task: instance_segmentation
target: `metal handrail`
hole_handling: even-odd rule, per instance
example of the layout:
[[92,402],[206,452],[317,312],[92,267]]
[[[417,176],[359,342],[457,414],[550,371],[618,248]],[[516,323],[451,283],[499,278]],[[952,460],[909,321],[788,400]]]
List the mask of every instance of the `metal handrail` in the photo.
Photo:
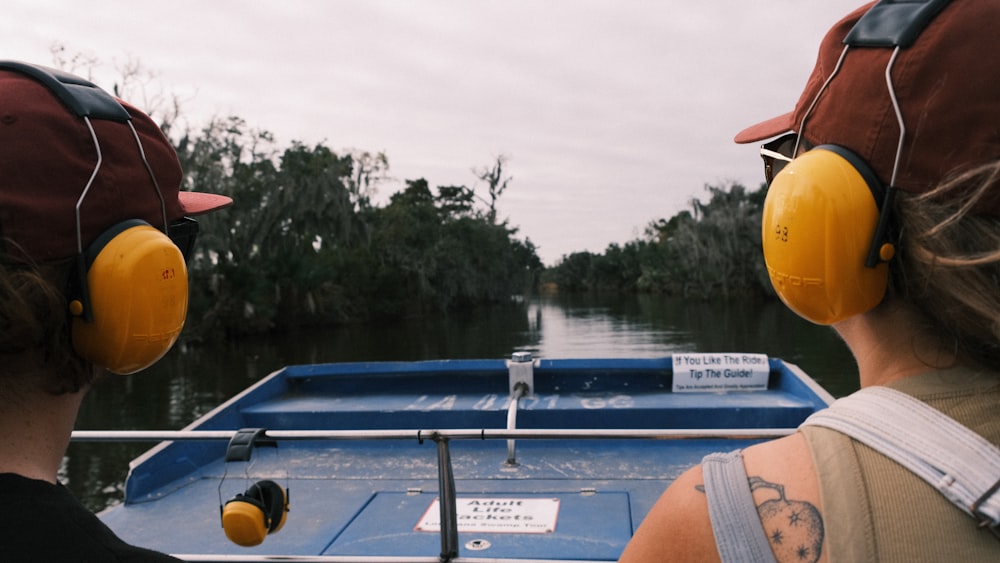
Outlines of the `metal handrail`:
[[[193,563],[258,563],[281,562],[306,563],[440,563],[440,559],[436,557],[367,556],[298,556],[276,555],[225,555],[203,554],[182,554],[174,553],[174,557]],[[457,557],[450,560],[454,563],[594,563],[594,560],[534,559],[478,558]]]
[[[514,387],[508,408],[507,419],[507,430],[516,430],[516,419],[520,401],[528,392],[528,385],[523,382],[518,382]],[[508,452],[506,464],[510,466],[517,466],[516,455],[516,441],[513,439],[507,439],[507,446]]]
[[[331,430],[267,430],[263,436],[277,440],[384,440],[415,439],[419,441],[441,437],[455,440],[472,439],[478,440],[495,439],[646,439],[673,440],[696,439],[769,439],[783,437],[794,433],[796,428],[760,429],[723,429],[483,429],[443,429]],[[228,441],[236,434],[237,430],[77,430],[72,433],[72,442],[133,442],[211,440]]]

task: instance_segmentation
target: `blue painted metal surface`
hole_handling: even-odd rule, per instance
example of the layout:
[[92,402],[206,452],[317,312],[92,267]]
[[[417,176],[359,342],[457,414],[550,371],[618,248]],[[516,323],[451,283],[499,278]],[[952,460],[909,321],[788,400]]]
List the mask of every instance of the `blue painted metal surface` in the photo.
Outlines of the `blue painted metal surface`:
[[[348,439],[279,439],[277,448],[256,448],[249,462],[225,462],[226,441],[178,441],[160,444],[133,462],[126,484],[126,503],[104,511],[100,517],[127,541],[175,554],[225,554],[250,557],[265,555],[436,558],[442,550],[441,535],[418,525],[439,496],[442,480],[438,461],[442,440],[434,441],[434,431],[506,428],[509,404],[507,363],[502,360],[458,360],[405,363],[359,363],[291,366],[274,373],[187,427],[189,431],[263,428],[272,431],[311,430],[358,431]],[[594,438],[585,434],[611,430],[659,430],[790,429],[834,399],[794,366],[772,358],[767,391],[672,393],[672,360],[668,359],[537,360],[531,396],[519,400],[516,417],[517,430],[586,432],[561,438],[516,440],[516,465],[508,464],[508,444],[504,439],[445,439],[459,505],[535,507],[528,499],[545,499],[559,505],[553,529],[538,533],[523,527],[524,519],[547,519],[519,508],[497,515],[484,508],[459,514],[458,550],[461,557],[615,561],[629,538],[665,487],[707,453],[743,448],[758,440],[691,437],[686,439]],[[257,547],[245,548],[227,542],[219,520],[220,505],[254,481],[267,477],[289,488],[291,507],[286,526]],[[367,431],[408,430],[408,438],[388,440]],[[465,531],[474,519],[488,528]]]

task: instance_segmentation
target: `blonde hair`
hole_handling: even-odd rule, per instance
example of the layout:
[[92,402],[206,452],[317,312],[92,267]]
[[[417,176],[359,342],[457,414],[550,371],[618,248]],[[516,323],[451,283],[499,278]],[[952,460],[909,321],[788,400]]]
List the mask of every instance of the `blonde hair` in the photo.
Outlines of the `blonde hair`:
[[1000,161],[966,171],[919,196],[900,192],[895,208],[899,235],[897,258],[891,267],[891,295],[912,304],[927,320],[927,328],[935,333],[944,345],[953,346],[960,361],[994,369],[1000,364],[1000,217],[975,212],[1000,196]]

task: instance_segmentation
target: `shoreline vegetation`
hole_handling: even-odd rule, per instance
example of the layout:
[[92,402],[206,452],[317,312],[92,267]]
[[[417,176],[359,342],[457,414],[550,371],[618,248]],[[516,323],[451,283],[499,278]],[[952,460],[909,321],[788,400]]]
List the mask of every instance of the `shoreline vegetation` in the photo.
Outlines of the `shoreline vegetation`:
[[[271,133],[250,126],[240,117],[215,118],[198,130],[185,123],[180,99],[159,89],[155,75],[134,58],[116,66],[120,76],[113,89],[114,95],[141,103],[175,145],[185,172],[185,188],[230,195],[237,203],[202,222],[195,256],[189,261],[190,293],[188,321],[181,339],[187,342],[289,331],[301,328],[384,321],[461,312],[502,305],[535,292],[625,292],[676,295],[690,300],[768,298],[775,297],[760,256],[760,216],[766,186],[750,191],[740,184],[705,186],[707,201],[693,198],[688,209],[648,224],[642,237],[622,244],[610,243],[603,253],[574,252],[545,268],[531,239],[518,237],[518,228],[497,219],[496,204],[510,184],[507,156],[499,155],[486,167],[473,169],[478,186],[433,186],[424,178],[405,180],[405,188],[381,205],[373,203],[374,193],[389,176],[388,155],[360,150],[334,151],[323,144],[279,147]],[[52,45],[53,66],[88,77],[99,64],[97,57],[71,52],[59,43]]]
[[197,133],[186,133],[176,144],[190,188],[233,196],[237,204],[202,223],[196,255],[190,260],[191,300],[185,340],[192,342],[218,335],[227,337],[326,326],[455,313],[504,304],[514,296],[543,291],[575,292],[602,291],[679,295],[691,300],[773,297],[760,257],[760,217],[764,188],[749,193],[742,185],[706,186],[709,200],[692,199],[689,210],[649,223],[643,237],[622,244],[610,243],[603,253],[576,252],[545,268],[530,239],[517,237],[518,229],[496,218],[496,202],[509,186],[506,156],[475,172],[485,188],[477,191],[466,186],[438,186],[433,189],[426,179],[405,180],[405,188],[382,205],[372,203],[373,192],[390,168],[386,154],[352,151],[340,154],[323,145],[308,146],[298,143],[279,150],[269,133],[253,130],[238,118],[214,121]]

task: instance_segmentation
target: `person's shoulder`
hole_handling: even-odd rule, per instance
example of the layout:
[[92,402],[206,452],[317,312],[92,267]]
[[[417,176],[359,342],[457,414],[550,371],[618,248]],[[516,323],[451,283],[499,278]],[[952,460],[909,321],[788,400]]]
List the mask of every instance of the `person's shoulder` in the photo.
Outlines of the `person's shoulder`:
[[[809,450],[801,434],[797,434],[752,446],[742,452],[754,501],[770,542],[779,560],[815,560],[815,556],[822,553],[823,526],[818,487]],[[646,517],[620,559],[627,562],[659,560],[682,561],[718,561],[719,557],[708,511],[702,469],[699,464],[685,472],[665,491]],[[782,554],[782,549],[795,549],[795,554]]]
[[747,448],[743,452],[743,457],[749,478],[756,477],[781,484],[790,494],[812,498],[815,496],[818,503],[818,486],[815,470],[810,452],[804,437],[799,431],[786,437],[761,443]]
[[675,480],[661,496],[642,522],[620,558],[621,562],[670,561],[718,561],[719,557],[711,527],[706,498],[702,491],[704,482],[701,466],[697,465],[689,469]]
[[825,531],[818,480],[810,451],[803,434],[797,432],[784,438],[756,445],[744,450],[744,460],[755,504],[770,545],[778,561],[825,561],[822,548]]
[[[0,515],[0,545],[3,549],[2,561],[14,563],[24,561],[113,561],[135,563],[175,562],[180,560],[164,554],[128,544],[120,538],[63,486],[10,473],[0,473],[0,498],[8,509]],[[51,541],[56,536],[59,541]]]

